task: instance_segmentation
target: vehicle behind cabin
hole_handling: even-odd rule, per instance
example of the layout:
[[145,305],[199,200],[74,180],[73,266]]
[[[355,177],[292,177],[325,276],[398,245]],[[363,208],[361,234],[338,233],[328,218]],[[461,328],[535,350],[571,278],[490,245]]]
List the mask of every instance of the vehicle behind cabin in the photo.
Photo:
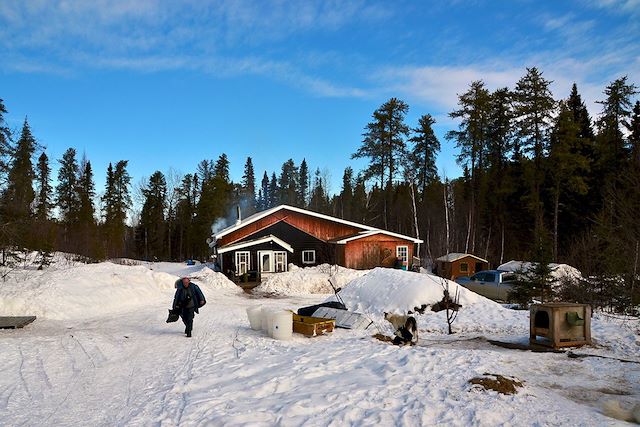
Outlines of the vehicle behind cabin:
[[460,277],[456,279],[457,283],[474,292],[494,300],[509,301],[509,295],[513,288],[516,277],[514,273],[506,271],[494,270],[484,270],[476,273],[470,277]]

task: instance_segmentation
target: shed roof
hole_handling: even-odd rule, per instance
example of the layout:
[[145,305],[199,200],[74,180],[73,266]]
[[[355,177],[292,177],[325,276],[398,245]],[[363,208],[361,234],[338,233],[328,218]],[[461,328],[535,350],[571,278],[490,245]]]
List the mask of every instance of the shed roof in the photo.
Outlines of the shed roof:
[[436,259],[436,261],[449,262],[453,262],[466,257],[471,257],[483,262],[488,263],[488,261],[486,260],[471,254],[463,253],[450,253]]

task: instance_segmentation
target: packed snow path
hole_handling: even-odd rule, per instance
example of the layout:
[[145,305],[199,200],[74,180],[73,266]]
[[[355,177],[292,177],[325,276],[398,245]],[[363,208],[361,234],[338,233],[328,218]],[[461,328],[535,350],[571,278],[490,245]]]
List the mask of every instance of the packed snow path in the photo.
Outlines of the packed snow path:
[[[570,359],[564,354],[534,353],[492,347],[472,333],[452,337],[424,331],[418,347],[395,347],[372,339],[369,332],[336,330],[333,335],[311,339],[296,335],[292,341],[276,341],[249,328],[245,308],[257,304],[291,309],[323,300],[325,296],[303,296],[278,299],[257,299],[229,289],[208,289],[208,303],[195,318],[193,339],[184,337],[182,323],[164,323],[173,290],[162,288],[157,298],[140,302],[137,307],[110,314],[101,313],[86,320],[40,318],[26,329],[0,331],[0,424],[16,426],[141,425],[386,425],[616,425],[617,421],[600,414],[601,403],[612,398],[627,404],[640,396],[640,364],[598,358]],[[517,395],[508,396],[472,388],[468,379],[488,373],[513,376],[525,383]],[[526,313],[520,313],[519,329],[526,339]],[[513,324],[490,337],[511,336]],[[606,346],[585,351],[612,354]],[[633,359],[634,354],[624,354],[624,345],[615,355]]]

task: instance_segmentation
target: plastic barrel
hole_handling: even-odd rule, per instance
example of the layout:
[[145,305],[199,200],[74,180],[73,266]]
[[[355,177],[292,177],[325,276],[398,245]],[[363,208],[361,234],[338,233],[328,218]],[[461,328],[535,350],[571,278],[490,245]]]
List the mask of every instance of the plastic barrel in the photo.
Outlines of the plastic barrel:
[[268,322],[270,312],[272,309],[266,307],[262,307],[261,310],[261,328],[264,332],[269,333]]
[[271,335],[274,339],[281,340],[288,340],[292,338],[293,328],[293,324],[292,313],[289,311],[281,311],[283,310],[272,313]]
[[246,310],[251,329],[256,330],[261,330],[262,316],[262,306],[254,306],[252,307],[248,307]]

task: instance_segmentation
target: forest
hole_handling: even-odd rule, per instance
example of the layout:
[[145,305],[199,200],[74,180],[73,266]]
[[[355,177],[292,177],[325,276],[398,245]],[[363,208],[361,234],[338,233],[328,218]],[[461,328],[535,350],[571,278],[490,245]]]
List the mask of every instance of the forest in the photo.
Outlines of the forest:
[[600,294],[616,291],[609,299],[624,298],[626,302],[639,301],[637,288],[640,241],[640,221],[635,217],[640,209],[640,103],[637,99],[638,87],[624,76],[603,87],[598,115],[592,119],[575,83],[564,99],[554,99],[549,82],[537,68],[528,68],[514,87],[489,90],[483,81],[472,81],[449,116],[459,124],[444,136],[456,144],[463,176],[451,179],[437,175],[436,160],[441,144],[433,130],[434,116],[422,114],[417,123],[406,123],[409,104],[391,97],[370,115],[357,151],[344,155],[367,160],[364,170],[344,169],[340,191],[329,194],[326,177],[319,168],[310,169],[306,159],[285,161],[279,171],[255,172],[251,156],[247,157],[241,181],[231,181],[227,154],[201,161],[190,174],[155,171],[142,184],[134,185],[127,169],[130,159],[109,163],[105,182],[98,197],[90,160],[70,148],[56,161],[59,167],[54,187],[51,162],[26,119],[20,130],[12,131],[6,125],[7,108],[0,98],[0,242],[3,265],[10,261],[11,249],[24,248],[43,252],[62,251],[79,254],[90,260],[125,257],[152,260],[208,259],[209,249],[205,241],[212,231],[235,220],[235,206],[241,206],[243,217],[283,203],[421,238],[419,253],[423,265],[428,267],[435,258],[450,252],[468,252],[489,260],[493,267],[511,259],[572,264],[590,281],[575,292],[585,294],[598,287]]

